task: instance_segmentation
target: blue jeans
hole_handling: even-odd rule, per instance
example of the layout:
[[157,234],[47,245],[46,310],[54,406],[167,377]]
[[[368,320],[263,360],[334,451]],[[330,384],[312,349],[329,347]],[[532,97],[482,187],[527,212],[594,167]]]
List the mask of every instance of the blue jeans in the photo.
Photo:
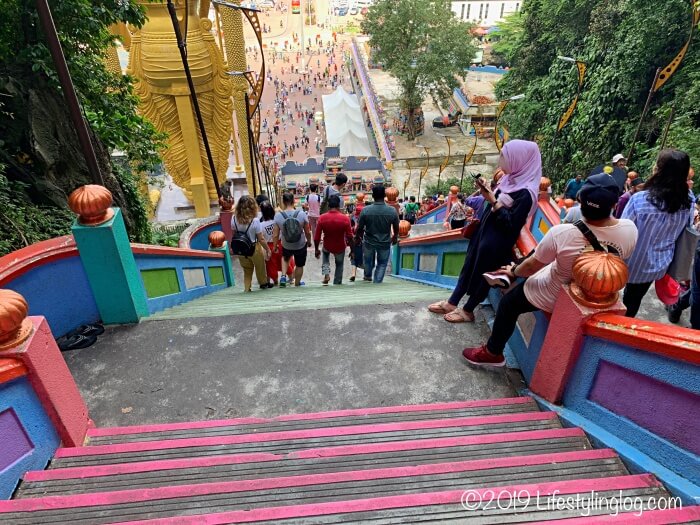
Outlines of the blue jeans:
[[[367,279],[371,279],[374,271],[373,283],[380,283],[383,281],[386,271],[390,255],[391,248],[376,248],[367,244],[363,244],[364,276]],[[376,259],[376,269],[375,266],[375,257]]]

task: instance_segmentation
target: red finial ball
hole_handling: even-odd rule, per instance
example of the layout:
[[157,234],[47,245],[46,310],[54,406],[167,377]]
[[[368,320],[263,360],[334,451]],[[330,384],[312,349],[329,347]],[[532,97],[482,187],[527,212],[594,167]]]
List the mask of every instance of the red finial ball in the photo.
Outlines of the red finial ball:
[[609,253],[597,251],[585,252],[576,259],[572,268],[573,281],[571,285],[571,291],[576,301],[585,306],[596,308],[605,308],[614,305],[618,299],[618,292],[626,285],[628,277],[628,269],[626,263],[619,257]]
[[32,328],[31,321],[27,318],[28,312],[28,305],[24,297],[15,291],[4,289],[0,289],[0,350],[16,345],[24,341],[30,335]]
[[226,240],[225,235],[222,231],[218,231],[213,231],[209,234],[208,239],[210,244],[212,248],[221,248]]
[[99,225],[111,219],[114,215],[114,211],[111,207],[113,201],[111,192],[103,186],[99,185],[85,185],[78,188],[71,193],[68,199],[69,208],[75,213],[79,215],[78,220],[81,225]]

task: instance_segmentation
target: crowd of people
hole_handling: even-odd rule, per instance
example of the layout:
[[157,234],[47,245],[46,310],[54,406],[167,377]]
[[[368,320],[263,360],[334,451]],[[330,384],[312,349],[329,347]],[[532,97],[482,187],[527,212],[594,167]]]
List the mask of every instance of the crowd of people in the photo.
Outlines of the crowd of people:
[[[508,288],[497,309],[491,337],[483,345],[464,349],[463,356],[473,365],[504,366],[503,352],[521,314],[538,310],[551,313],[563,286],[571,283],[573,264],[580,254],[590,249],[618,256],[628,265],[629,278],[621,298],[629,317],[635,317],[648,290],[656,283],[657,294],[667,303],[669,320],[677,323],[684,309],[691,307],[691,327],[700,330],[700,257],[695,258],[693,279],[679,283],[671,301],[659,294],[659,283],[669,280],[669,267],[682,256],[676,248],[679,238],[699,220],[692,191],[694,173],[687,153],[671,149],[661,151],[648,179],[627,168],[624,156],[615,156],[613,166],[603,166],[596,174],[575,177],[566,184],[563,197],[574,195],[575,201],[562,223],[551,228],[533,251],[521,260],[513,261],[513,248],[523,227],[536,211],[542,173],[541,155],[537,143],[513,139],[503,147],[494,179],[477,178],[477,193],[467,197],[460,193],[450,196],[444,223],[446,229],[464,228],[473,222],[464,264],[450,298],[430,305],[428,311],[442,315],[448,323],[469,323],[475,321],[475,310],[486,298],[492,286]],[[315,257],[322,260],[323,285],[331,284],[331,260],[334,264],[333,285],[342,285],[345,256],[351,258],[353,281],[359,267],[364,270],[363,280],[382,283],[388,265],[391,245],[397,243],[400,217],[414,223],[417,217],[446,202],[441,195],[418,204],[415,197],[400,199],[398,210],[385,203],[385,186],[377,184],[372,190],[373,204],[365,205],[363,194],[346,210],[341,194],[348,180],[342,173],[320,193],[317,185],[311,184],[305,210],[296,207],[293,193],[283,194],[281,209],[275,210],[263,196],[259,202],[243,196],[236,205],[232,226],[235,236],[245,236],[257,246],[247,255],[239,253],[246,291],[250,291],[254,271],[261,287],[286,286],[288,279],[300,287],[308,250],[313,247]],[[615,176],[613,169],[624,169],[625,179]]]
[[346,66],[342,59],[346,44],[331,40],[324,42],[318,35],[315,40],[308,39],[305,54],[302,53],[298,36],[293,34],[294,42],[298,43],[299,50],[280,52],[273,50],[266,51],[268,60],[273,67],[268,70],[266,81],[274,87],[275,98],[262,115],[261,131],[268,136],[259,143],[259,152],[267,162],[279,167],[288,160],[302,160],[311,155],[321,155],[325,147],[324,121],[315,117],[322,108],[321,94],[331,92],[347,81]]
[[243,196],[236,202],[231,223],[232,237],[230,245],[232,253],[237,256],[244,274],[244,290],[251,293],[254,273],[260,289],[304,285],[303,278],[309,249],[313,248],[314,257],[322,260],[322,284],[329,285],[331,278],[331,258],[334,263],[333,285],[342,285],[346,255],[350,260],[353,270],[349,281],[355,281],[358,267],[363,269],[363,280],[378,284],[383,282],[389,261],[391,245],[398,243],[399,225],[399,213],[385,202],[386,189],[382,184],[372,187],[372,203],[365,205],[363,196],[359,196],[352,210],[345,210],[341,194],[348,178],[343,174],[338,174],[333,185],[328,185],[320,196],[316,186],[312,186],[305,209],[297,205],[293,193],[283,193],[280,207],[275,209],[265,194],[257,197]]
[[[476,180],[482,202],[472,201],[479,221],[471,236],[464,264],[452,294],[448,299],[429,305],[429,311],[441,315],[448,323],[469,323],[475,320],[474,309],[487,298],[491,286],[509,289],[498,305],[491,336],[483,345],[464,349],[463,355],[468,362],[476,366],[500,367],[505,365],[503,350],[515,329],[518,317],[524,313],[539,310],[552,313],[562,286],[571,283],[573,264],[580,254],[588,250],[602,251],[618,256],[627,263],[630,275],[621,299],[630,318],[637,315],[644,296],[653,284],[668,280],[669,267],[683,257],[676,248],[677,242],[697,217],[692,186],[693,173],[687,153],[671,149],[660,152],[650,177],[645,181],[635,172],[628,173],[624,182],[613,176],[611,169],[602,168],[598,174],[573,179],[566,184],[565,193],[575,191],[577,216],[550,229],[531,254],[513,263],[513,248],[521,230],[536,210],[542,167],[539,148],[533,141],[512,140],[504,146],[499,161],[499,179],[494,181]],[[691,326],[700,330],[700,257],[696,257],[692,283],[683,283],[687,288],[668,309],[669,320],[677,323],[684,308],[691,307]],[[626,167],[626,159],[620,155],[614,159],[618,168]],[[466,302],[459,306],[466,295]]]

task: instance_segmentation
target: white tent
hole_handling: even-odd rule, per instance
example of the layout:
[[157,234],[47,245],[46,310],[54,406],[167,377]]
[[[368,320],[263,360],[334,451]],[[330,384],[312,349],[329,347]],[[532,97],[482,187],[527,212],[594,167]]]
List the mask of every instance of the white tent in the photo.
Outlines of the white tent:
[[347,93],[340,85],[333,94],[322,96],[327,144],[340,146],[340,155],[344,157],[353,156],[368,156],[372,155],[360,106],[356,96]]

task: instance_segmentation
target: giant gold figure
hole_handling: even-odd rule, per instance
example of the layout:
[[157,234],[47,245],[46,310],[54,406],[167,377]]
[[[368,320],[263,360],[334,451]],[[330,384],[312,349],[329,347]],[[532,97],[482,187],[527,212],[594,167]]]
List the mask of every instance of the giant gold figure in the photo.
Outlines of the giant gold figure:
[[[210,216],[210,201],[218,199],[192,104],[189,90],[166,2],[162,0],[141,0],[147,11],[148,20],[142,28],[134,32],[131,40],[128,73],[135,78],[135,89],[140,99],[140,111],[159,131],[168,132],[168,147],[163,156],[166,167],[175,182],[194,203],[197,217]],[[187,57],[219,181],[224,182],[227,171],[232,124],[231,87],[222,56],[211,33],[211,21],[199,16],[199,1],[190,0],[187,16]],[[184,19],[183,1],[177,0],[178,10]]]

